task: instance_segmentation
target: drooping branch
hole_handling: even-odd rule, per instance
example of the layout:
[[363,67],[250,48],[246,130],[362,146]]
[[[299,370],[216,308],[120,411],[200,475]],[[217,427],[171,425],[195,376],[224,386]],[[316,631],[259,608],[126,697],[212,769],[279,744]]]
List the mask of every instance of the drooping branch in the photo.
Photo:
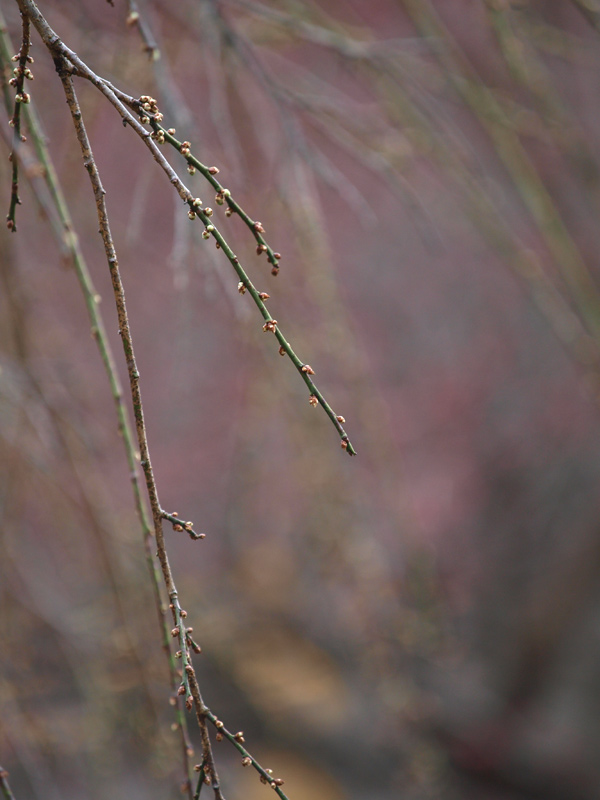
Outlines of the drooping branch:
[[[191,651],[199,652],[200,648],[192,637],[193,629],[187,626],[187,614],[181,605],[167,553],[163,530],[163,520],[169,521],[176,529],[182,528],[195,538],[202,538],[203,534],[196,534],[191,523],[180,523],[177,513],[169,514],[162,509],[152,468],[143,409],[140,382],[126,306],[125,293],[109,221],[104,190],[94,158],[73,84],[73,76],[83,77],[95,85],[117,110],[125,124],[130,126],[144,142],[184,202],[188,205],[190,219],[198,218],[205,226],[205,238],[213,237],[219,249],[223,249],[238,274],[240,294],[247,292],[252,296],[264,319],[263,331],[274,333],[279,342],[281,355],[288,354],[301,373],[310,391],[310,405],[323,405],[340,433],[343,447],[352,455],[354,451],[341,425],[344,419],[335,415],[313,383],[311,376],[315,373],[310,366],[301,362],[279,330],[278,325],[265,306],[266,293],[258,292],[224,238],[211,221],[213,211],[192,195],[162,154],[157,142],[172,134],[163,129],[157,116],[159,112],[151,109],[153,125],[151,131],[143,126],[151,122],[144,109],[139,110],[139,101],[125,96],[96,74],[69,49],[49,27],[33,0],[17,0],[24,16],[28,15],[52,54],[65,94],[86,168],[94,194],[100,231],[111,278],[124,354],[128,372],[139,452],[151,509],[157,554],[169,600],[174,626],[171,634],[180,646],[174,657],[181,660],[179,695],[184,699],[187,710],[194,709],[202,738],[203,758],[200,767],[217,800],[223,799],[207,726],[208,721],[216,728],[217,739],[227,738],[241,752],[243,766],[252,766],[258,773],[262,781],[269,784],[282,800],[288,800],[281,787],[283,781],[272,777],[243,746],[243,733],[232,734],[204,703],[192,661]],[[263,226],[251,220],[233,200],[229,202],[230,194],[215,180],[213,186],[231,213],[237,213],[252,229],[262,252],[270,250],[262,238]],[[198,165],[214,178],[215,171],[195,159]],[[277,266],[278,255],[270,251],[273,268]],[[187,782],[188,796],[191,792],[191,782]],[[132,108],[141,118],[137,120]]]
[[[104,190],[84,124],[80,107],[74,89],[69,66],[62,57],[57,56],[55,62],[72,117],[85,166],[92,186],[97,209],[99,228],[110,272],[119,323],[119,327],[129,378],[139,450],[153,519],[158,558],[169,597],[175,626],[173,633],[180,638],[181,649],[177,654],[182,660],[182,683],[186,697],[186,705],[189,709],[194,701],[190,689],[188,675],[193,668],[185,635],[185,614],[179,602],[178,595],[166,550],[162,525],[163,516],[151,463],[137,366],[127,311],[125,294],[107,212]],[[206,734],[202,736],[205,760],[212,765],[211,780],[216,800],[223,800],[212,756],[209,736]],[[205,717],[202,711],[201,729],[206,727]]]
[[[42,204],[41,209],[49,219],[65,260],[72,265],[84,298],[90,321],[92,334],[98,348],[115,404],[120,437],[123,443],[131,481],[136,511],[141,525],[146,560],[163,641],[163,649],[167,659],[172,689],[176,693],[179,683],[174,658],[169,645],[169,630],[161,597],[160,579],[154,558],[154,539],[146,505],[141,492],[134,439],[120,378],[99,305],[99,298],[73,225],[67,201],[46,144],[46,139],[33,103],[24,106],[23,110],[33,148],[38,159],[38,163],[22,142],[16,152],[24,171],[24,175],[31,182],[35,199]],[[174,694],[175,716],[180,735],[184,774],[190,787],[191,769],[190,762],[193,752],[189,739],[186,718],[180,703],[176,702]],[[13,50],[4,18],[0,11],[0,66],[8,65]],[[193,538],[203,538],[204,534],[196,534],[191,523],[180,519],[181,527]],[[46,184],[48,199],[42,196],[40,181]],[[53,204],[58,221],[50,212]]]
[[[198,217],[205,225],[208,235],[214,238],[227,257],[237,274],[239,281],[252,297],[265,321],[263,330],[274,333],[280,347],[280,354],[287,354],[302,377],[309,390],[309,401],[312,406],[321,405],[339,434],[342,448],[350,455],[355,455],[356,451],[343,427],[345,420],[342,415],[336,414],[312,379],[313,369],[298,357],[281,331],[277,321],[270,313],[265,304],[264,299],[254,285],[232,249],[211,220],[212,214],[210,207],[203,208],[200,200],[191,193],[165,158],[153,136],[131,112],[127,106],[142,109],[141,118],[150,121],[150,112],[143,108],[143,103],[119,91],[106,80],[99,76],[71,50],[67,47],[47,23],[33,0],[17,0],[19,6],[30,14],[32,23],[53,55],[65,59],[72,67],[72,74],[87,79],[102,93],[118,112],[125,125],[129,125],[143,141],[181,198],[189,207],[189,213]],[[231,195],[225,195],[225,190],[212,174],[213,186],[217,185],[227,200],[228,207],[236,210],[253,231],[259,247],[268,253],[274,269],[278,268],[276,254],[264,242],[255,222],[249,218],[237,203],[229,202]],[[192,160],[192,166],[210,171],[196,159]],[[159,125],[162,115],[156,120],[156,111],[152,115],[155,125]],[[160,126],[166,140],[170,133]],[[185,158],[190,155],[189,148],[183,148]],[[179,141],[173,138],[173,145]]]

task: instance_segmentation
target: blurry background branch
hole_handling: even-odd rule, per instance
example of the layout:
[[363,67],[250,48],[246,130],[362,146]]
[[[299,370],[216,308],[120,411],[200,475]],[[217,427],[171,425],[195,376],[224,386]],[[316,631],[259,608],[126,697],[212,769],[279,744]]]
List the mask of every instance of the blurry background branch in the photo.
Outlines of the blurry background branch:
[[[82,60],[120,89],[151,97],[203,165],[219,164],[219,179],[285,249],[280,277],[265,287],[292,337],[359,436],[360,460],[343,460],[292,379],[288,380],[216,251],[166,191],[155,168],[91,87],[80,85],[81,105],[110,203],[136,332],[157,478],[170,504],[210,532],[201,545],[169,530],[173,566],[203,654],[196,659],[203,689],[233,730],[243,729],[261,762],[277,768],[290,798],[312,797],[315,785],[329,798],[596,798],[598,780],[598,495],[599,477],[598,218],[600,46],[590,3],[354,2],[147,2],[104,4],[46,0],[48,19]],[[163,669],[155,647],[153,601],[138,559],[139,540],[105,384],[92,368],[94,352],[72,283],[69,243],[41,244],[34,202],[63,239],[35,142],[24,126],[17,236],[1,236],[0,459],[2,480],[2,621],[0,743],[17,797],[42,795],[51,784],[65,797],[161,797],[181,778],[180,731],[169,732]],[[34,41],[35,81],[29,87],[47,128],[48,143],[72,206],[73,221],[99,297],[112,291],[95,248],[96,229],[50,62]],[[255,799],[268,790],[226,750],[217,745],[224,795]],[[253,264],[257,242],[233,215],[218,226],[242,264]],[[14,41],[23,36],[14,3],[2,1]],[[104,304],[108,344],[118,347],[117,320]],[[204,196],[200,170],[185,179],[192,196]],[[173,168],[181,169],[182,154],[160,147]],[[0,172],[10,200],[10,164]],[[14,67],[3,54],[5,89]]]

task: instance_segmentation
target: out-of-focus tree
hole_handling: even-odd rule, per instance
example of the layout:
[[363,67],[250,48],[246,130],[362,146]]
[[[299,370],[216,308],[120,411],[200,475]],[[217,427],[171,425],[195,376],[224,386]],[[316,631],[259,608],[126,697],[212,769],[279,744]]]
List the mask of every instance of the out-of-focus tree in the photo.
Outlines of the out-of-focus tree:
[[[263,778],[284,798],[590,798],[597,795],[598,600],[598,517],[600,360],[598,98],[599,17],[591,2],[378,0],[343,2],[217,0],[81,2],[1,0],[0,47],[4,95],[2,181],[8,226],[0,238],[0,400],[1,540],[0,759],[17,798],[197,796],[205,773],[215,796],[258,798],[271,791]],[[335,440],[351,453],[341,408],[360,458],[346,459]],[[159,617],[165,632],[156,627],[156,602],[174,606]],[[127,294],[128,318],[121,303],[121,280]]]

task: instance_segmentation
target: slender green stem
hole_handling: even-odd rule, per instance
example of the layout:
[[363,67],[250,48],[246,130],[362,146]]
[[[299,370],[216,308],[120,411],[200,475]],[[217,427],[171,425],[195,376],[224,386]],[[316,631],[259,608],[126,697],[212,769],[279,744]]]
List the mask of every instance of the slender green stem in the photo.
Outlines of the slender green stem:
[[[131,113],[127,106],[137,108],[141,118],[153,121],[157,131],[164,135],[164,139],[181,151],[183,145],[156,120],[156,113],[149,114],[141,102],[117,90],[108,82],[97,75],[72,51],[61,42],[48,25],[46,36],[51,43],[51,50],[58,51],[73,64],[75,74],[85,78],[95,85],[119,112],[124,122],[134,130],[150,150],[155,160],[163,170],[183,201],[189,206],[190,212],[199,218],[224,252],[237,274],[241,284],[248,290],[266,323],[263,329],[274,333],[279,344],[281,354],[287,354],[302,377],[310,392],[309,400],[312,405],[321,405],[340,436],[342,448],[351,456],[357,454],[343,426],[345,420],[343,416],[336,414],[310,376],[315,373],[311,367],[298,357],[281,331],[276,320],[270,314],[261,295],[265,294],[258,291],[241,265],[237,257],[222,235],[210,220],[211,212],[206,212],[182,181],[161,152],[151,133]],[[192,156],[192,165],[207,171],[213,186],[217,185],[229,203],[230,197],[208,168]],[[242,211],[256,234],[262,238],[260,228]],[[273,269],[277,268],[277,254],[273,253]],[[269,250],[263,239],[258,245]],[[189,152],[184,154],[187,161],[190,157]]]

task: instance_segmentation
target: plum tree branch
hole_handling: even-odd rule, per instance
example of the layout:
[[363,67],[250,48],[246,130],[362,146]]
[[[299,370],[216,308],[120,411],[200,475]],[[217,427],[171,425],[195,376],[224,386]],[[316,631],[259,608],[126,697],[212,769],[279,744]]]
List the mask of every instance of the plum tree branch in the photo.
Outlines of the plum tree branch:
[[[143,141],[183,201],[189,206],[190,214],[195,214],[205,225],[225,254],[236,272],[240,281],[248,291],[265,321],[263,330],[274,333],[280,347],[280,354],[287,354],[302,377],[310,392],[309,401],[313,406],[321,405],[340,436],[342,448],[350,455],[355,455],[356,451],[343,427],[344,419],[342,415],[336,414],[310,376],[314,374],[311,367],[298,357],[267,308],[263,299],[232,249],[210,219],[213,209],[203,209],[199,201],[184,184],[164,156],[150,131],[131,113],[130,108],[139,109],[137,113],[149,124],[152,118],[154,132],[162,131],[166,142],[171,135],[159,124],[163,116],[157,111],[148,113],[142,102],[118,90],[107,81],[99,76],[69,48],[62,41],[48,24],[33,0],[17,0],[22,10],[26,10],[42,39],[53,55],[67,59],[71,67],[64,65],[64,69],[91,82],[117,110],[125,125],[129,125]],[[230,196],[225,195],[228,207],[237,212],[252,230],[261,252],[266,252],[274,270],[278,269],[277,254],[266,245],[256,224]],[[209,175],[211,171],[192,156],[188,163]],[[181,146],[186,143],[180,143],[179,149],[186,158],[190,157],[189,149]],[[215,178],[211,183],[219,191],[226,192]],[[177,140],[172,137],[171,145],[177,146]]]
[[[173,132],[162,127],[160,113],[150,97],[130,98],[93,72],[51,29],[33,0],[17,0],[28,35],[30,21],[36,29],[52,55],[63,88],[95,199],[99,228],[111,278],[125,360],[127,366],[139,453],[152,515],[152,531],[156,541],[157,556],[168,596],[174,625],[171,635],[180,646],[174,657],[181,660],[181,669],[176,671],[182,681],[176,693],[184,699],[187,711],[194,709],[202,738],[203,758],[199,770],[213,790],[216,800],[224,800],[215,764],[207,723],[214,725],[217,741],[225,737],[241,752],[243,766],[251,766],[257,771],[262,782],[268,783],[282,800],[288,800],[281,787],[284,781],[272,778],[271,771],[263,768],[243,746],[243,732],[232,734],[207,706],[202,698],[190,651],[201,652],[192,635],[193,629],[186,626],[187,612],[182,608],[167,554],[162,521],[169,521],[176,530],[185,530],[194,538],[203,538],[203,534],[196,534],[190,522],[180,522],[178,514],[165,512],[161,505],[152,466],[143,408],[139,374],[128,316],[124,289],[109,220],[104,189],[94,157],[73,83],[73,76],[82,77],[91,82],[117,110],[125,125],[129,125],[144,142],[182,199],[189,206],[188,217],[197,218],[205,225],[204,238],[213,237],[218,248],[223,250],[238,275],[240,293],[249,292],[265,320],[263,331],[274,333],[280,345],[280,354],[289,356],[309,388],[311,406],[322,404],[340,434],[343,448],[351,455],[355,452],[342,426],[343,418],[335,415],[312,380],[313,369],[297,357],[265,305],[268,295],[257,290],[226,241],[211,220],[213,211],[192,195],[163,155],[158,145],[166,141],[180,151],[190,167],[200,170],[217,191],[217,204],[227,204],[227,211],[238,214],[255,236],[259,254],[266,251],[276,273],[280,254],[273,252],[263,239],[264,226],[249,217],[214,177],[218,170],[206,167],[190,153],[186,143],[174,139]],[[191,779],[184,787],[191,798]]]

